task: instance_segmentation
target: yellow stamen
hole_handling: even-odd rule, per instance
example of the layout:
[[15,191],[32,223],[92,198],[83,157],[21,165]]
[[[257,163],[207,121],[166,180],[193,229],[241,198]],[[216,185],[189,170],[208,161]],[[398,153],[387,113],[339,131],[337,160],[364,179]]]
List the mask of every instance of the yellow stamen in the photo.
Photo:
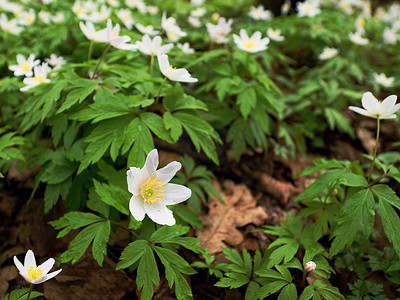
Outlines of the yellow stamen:
[[122,18],[124,21],[130,21],[131,20],[130,16],[127,15]]
[[172,32],[168,32],[167,35],[169,39],[173,40],[178,36],[176,34]]
[[28,274],[27,278],[32,281],[37,280],[41,277],[42,277],[43,271],[44,270],[42,270],[36,266],[31,266],[29,270],[28,269]]
[[25,22],[29,24],[32,23],[33,20],[32,17],[28,16],[25,17]]
[[44,81],[44,77],[41,75],[36,75],[38,76],[34,76],[33,78],[35,82],[39,83],[43,83]]
[[29,71],[30,69],[30,65],[26,62],[25,62],[20,65],[20,69],[25,72]]
[[171,65],[170,64],[170,69],[176,69],[176,67],[174,67]]
[[15,11],[14,14],[15,17],[19,17],[22,13],[22,11]]
[[119,34],[117,34],[113,33],[111,37],[111,39],[118,37],[119,37]]
[[164,192],[164,188],[161,184],[161,182],[162,181],[158,180],[154,175],[150,177],[141,185],[140,190],[140,194],[144,202],[153,203],[159,201],[164,201],[163,198],[165,197]]
[[363,18],[361,19],[359,19],[358,22],[358,26],[361,27],[365,27],[366,22],[365,21]]
[[253,40],[250,39],[246,41],[245,46],[246,48],[251,49],[255,47],[255,44]]
[[81,6],[77,8],[75,13],[78,15],[83,13],[84,11],[83,6],[82,8]]
[[379,100],[378,102],[380,105],[382,101]]

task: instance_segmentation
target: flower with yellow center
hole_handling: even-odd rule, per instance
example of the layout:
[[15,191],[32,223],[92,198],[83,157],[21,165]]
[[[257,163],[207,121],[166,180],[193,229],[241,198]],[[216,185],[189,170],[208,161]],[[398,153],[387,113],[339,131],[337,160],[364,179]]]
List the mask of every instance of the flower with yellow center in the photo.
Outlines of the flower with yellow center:
[[320,13],[319,2],[320,1],[305,0],[307,1],[301,2],[297,2],[297,6],[298,16],[302,17],[303,16],[313,17],[319,14]]
[[199,80],[196,78],[191,77],[191,75],[187,70],[183,68],[178,68],[178,69],[171,67],[173,66],[169,63],[168,56],[162,53],[157,56],[160,69],[161,73],[167,78],[173,81],[184,82],[196,82]]
[[238,48],[244,51],[248,52],[253,53],[261,51],[266,50],[268,45],[270,41],[267,37],[261,39],[261,32],[257,31],[250,37],[249,37],[247,33],[244,29],[240,29],[240,36],[233,34],[233,38]]
[[267,30],[267,34],[270,39],[274,41],[279,41],[277,42],[284,41],[285,39],[285,37],[281,35],[281,31],[279,30],[275,30],[272,28],[268,28]]
[[349,109],[354,111],[362,115],[374,118],[385,119],[392,119],[396,118],[395,112],[397,112],[400,108],[400,103],[396,104],[397,96],[395,95],[391,95],[387,97],[382,101],[378,101],[371,92],[365,92],[361,100],[363,108],[353,106],[349,106]]
[[60,273],[62,269],[56,271],[48,274],[48,273],[53,266],[56,261],[52,258],[49,259],[42,264],[38,266],[36,265],[36,261],[32,250],[28,250],[25,256],[24,265],[20,262],[16,256],[14,256],[14,262],[21,276],[28,282],[34,284],[39,284],[44,282],[54,277]]
[[16,58],[18,64],[9,66],[9,69],[14,72],[14,76],[20,76],[24,75],[28,77],[32,76],[33,75],[32,68],[40,63],[40,60],[35,60],[35,55],[31,53],[27,59],[23,56],[24,55],[18,54]]
[[163,168],[157,170],[159,161],[157,149],[153,149],[147,156],[143,168],[131,167],[127,172],[128,189],[133,195],[130,200],[129,208],[132,215],[137,221],[142,221],[147,213],[151,220],[159,224],[173,226],[176,222],[171,211],[165,205],[171,205],[183,202],[191,196],[191,190],[185,186],[169,183],[181,166],[179,162],[173,161]]
[[47,63],[42,63],[42,65],[35,66],[34,69],[34,77],[26,77],[23,81],[23,83],[27,85],[19,90],[24,91],[25,91],[43,83],[47,83],[51,81],[47,77],[47,75],[51,70]]
[[126,35],[122,36],[119,35],[120,31],[120,24],[116,24],[113,28],[111,19],[107,19],[107,25],[106,30],[108,43],[109,42],[113,47],[118,48],[123,50],[136,51],[138,48],[138,46],[134,44],[127,44],[131,39],[130,37]]
[[126,27],[131,30],[133,27],[134,21],[130,10],[128,9],[119,9],[121,10],[117,10],[116,13],[117,17],[122,21],[125,26]]

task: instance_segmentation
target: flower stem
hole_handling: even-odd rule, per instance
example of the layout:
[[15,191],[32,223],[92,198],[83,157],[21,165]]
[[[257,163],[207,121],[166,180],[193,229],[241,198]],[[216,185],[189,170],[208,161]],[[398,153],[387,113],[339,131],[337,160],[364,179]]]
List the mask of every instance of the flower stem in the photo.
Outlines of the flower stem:
[[375,162],[376,156],[378,145],[379,138],[380,126],[380,120],[378,116],[377,121],[377,127],[376,142],[374,150],[372,163],[370,168],[369,173],[367,180],[369,182],[371,177]]
[[90,41],[89,49],[88,54],[88,61],[91,59],[93,47],[93,41]]
[[160,88],[158,92],[157,99],[156,97],[155,103],[159,103],[158,102],[160,95],[161,92],[165,82],[167,78],[168,77],[165,77],[161,84]]
[[154,55],[151,55],[150,68],[150,79],[152,77],[152,73],[154,64]]
[[111,44],[108,44],[104,51],[103,52],[99,60],[98,64],[97,64],[93,74],[91,78],[92,80],[95,79],[96,74],[100,64],[104,57],[107,52],[111,46]]
[[112,224],[117,226],[127,231],[128,231],[134,236],[138,239],[141,240],[143,240],[143,238],[142,238],[138,235],[132,230],[123,225],[122,224],[112,220],[108,219],[107,221],[108,221]]
[[33,288],[33,284],[30,284],[30,287],[28,295],[26,299],[27,300],[31,299],[30,298],[31,293]]

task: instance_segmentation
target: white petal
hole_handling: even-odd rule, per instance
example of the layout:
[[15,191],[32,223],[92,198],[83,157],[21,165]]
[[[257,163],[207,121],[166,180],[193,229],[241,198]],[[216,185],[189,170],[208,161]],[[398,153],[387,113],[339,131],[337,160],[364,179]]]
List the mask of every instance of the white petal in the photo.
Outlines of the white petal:
[[352,106],[349,106],[349,109],[355,111],[355,112],[365,116],[374,117],[370,112],[361,108]]
[[39,266],[37,267],[43,271],[43,276],[47,274],[53,266],[55,262],[56,261],[52,258],[51,258],[47,260]]
[[32,250],[28,250],[25,257],[24,263],[24,267],[27,272],[31,266],[37,267],[36,262],[33,251]]
[[26,274],[26,271],[24,267],[21,262],[20,262],[16,256],[14,256],[13,259],[14,259],[14,263],[16,266],[18,270],[21,275],[24,274]]
[[141,221],[144,219],[145,215],[144,203],[140,196],[132,196],[129,203],[129,209],[132,215],[137,221]]
[[161,185],[163,186],[165,185],[175,176],[176,172],[180,170],[182,165],[178,162],[176,161],[172,161],[174,162],[171,162],[166,166],[156,171],[156,175],[157,179],[161,181]]
[[164,202],[158,201],[159,202],[151,203],[144,203],[144,208],[150,219],[154,222],[161,225],[167,225],[171,226],[175,224],[176,220],[174,219],[172,211],[167,208]]
[[147,156],[146,159],[143,169],[147,170],[149,177],[150,177],[153,175],[155,175],[155,172],[158,166],[159,161],[157,149],[154,149],[150,151]]
[[192,193],[190,189],[182,185],[174,184],[170,183],[165,186],[164,191],[165,198],[164,199],[164,203],[167,205],[171,205],[180,203],[190,198],[191,194]]
[[159,66],[161,73],[165,76],[167,76],[168,72],[168,71],[170,68],[169,62],[168,60],[168,56],[165,54],[160,54],[157,56],[158,60]]
[[31,282],[34,284],[39,284],[44,282],[54,277],[59,274],[62,270],[63,269],[59,269],[59,270],[53,272],[41,277],[41,278],[36,281]]
[[18,65],[19,64],[20,64],[26,61],[24,56],[20,54],[19,53],[16,57]]
[[377,99],[375,98],[371,92],[367,92],[363,94],[362,99],[362,105],[365,109],[371,113],[377,113],[378,111],[379,103]]
[[261,38],[261,33],[260,31],[256,31],[251,37],[251,41],[252,40],[255,42],[259,41]]

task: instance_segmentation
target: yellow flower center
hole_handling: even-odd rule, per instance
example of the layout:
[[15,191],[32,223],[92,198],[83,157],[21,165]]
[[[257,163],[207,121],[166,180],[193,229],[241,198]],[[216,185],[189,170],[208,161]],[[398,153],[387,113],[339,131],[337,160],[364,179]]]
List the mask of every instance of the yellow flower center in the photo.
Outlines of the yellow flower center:
[[362,18],[358,20],[358,26],[360,27],[364,27],[366,23],[364,19]]
[[163,198],[165,197],[164,193],[164,189],[162,185],[160,180],[158,180],[154,175],[150,177],[141,185],[140,189],[140,193],[144,202],[149,202],[153,203],[159,201],[164,201]]
[[262,14],[263,13],[259,10],[258,9],[255,13],[255,17],[257,18],[261,18]]
[[382,101],[379,100],[378,102],[380,105]]
[[84,11],[83,7],[81,6],[79,6],[76,10],[75,14],[76,13],[78,15],[83,13]]
[[26,16],[25,18],[25,22],[29,24],[32,23],[33,20],[31,16]]
[[34,78],[33,78],[35,82],[39,83],[43,83],[44,81],[44,77],[41,75],[37,75],[39,76],[34,76]]
[[246,48],[251,49],[255,47],[255,44],[253,40],[250,39],[246,41],[245,46]]
[[19,17],[22,13],[22,11],[15,11],[14,14],[15,17]]
[[113,33],[111,37],[111,39],[118,37],[119,37],[119,34]]
[[177,68],[175,67],[174,67],[171,65],[170,64],[170,69],[174,69],[173,70]]
[[340,5],[341,8],[346,9],[350,7],[350,3],[346,2],[342,2]]
[[36,266],[31,266],[29,270],[28,269],[28,274],[27,278],[32,281],[38,280],[42,275],[43,274],[43,270],[42,270]]
[[220,17],[220,14],[216,12],[217,13],[214,13],[211,17],[213,21],[218,21]]
[[129,15],[127,15],[122,18],[124,21],[130,21],[131,19]]
[[20,69],[25,72],[29,71],[30,69],[30,65],[26,62],[25,62],[20,65]]
[[168,38],[172,40],[176,38],[177,37],[175,33],[171,32],[167,33]]
[[312,10],[312,6],[309,4],[307,4],[305,8],[306,13],[307,12],[310,12]]

